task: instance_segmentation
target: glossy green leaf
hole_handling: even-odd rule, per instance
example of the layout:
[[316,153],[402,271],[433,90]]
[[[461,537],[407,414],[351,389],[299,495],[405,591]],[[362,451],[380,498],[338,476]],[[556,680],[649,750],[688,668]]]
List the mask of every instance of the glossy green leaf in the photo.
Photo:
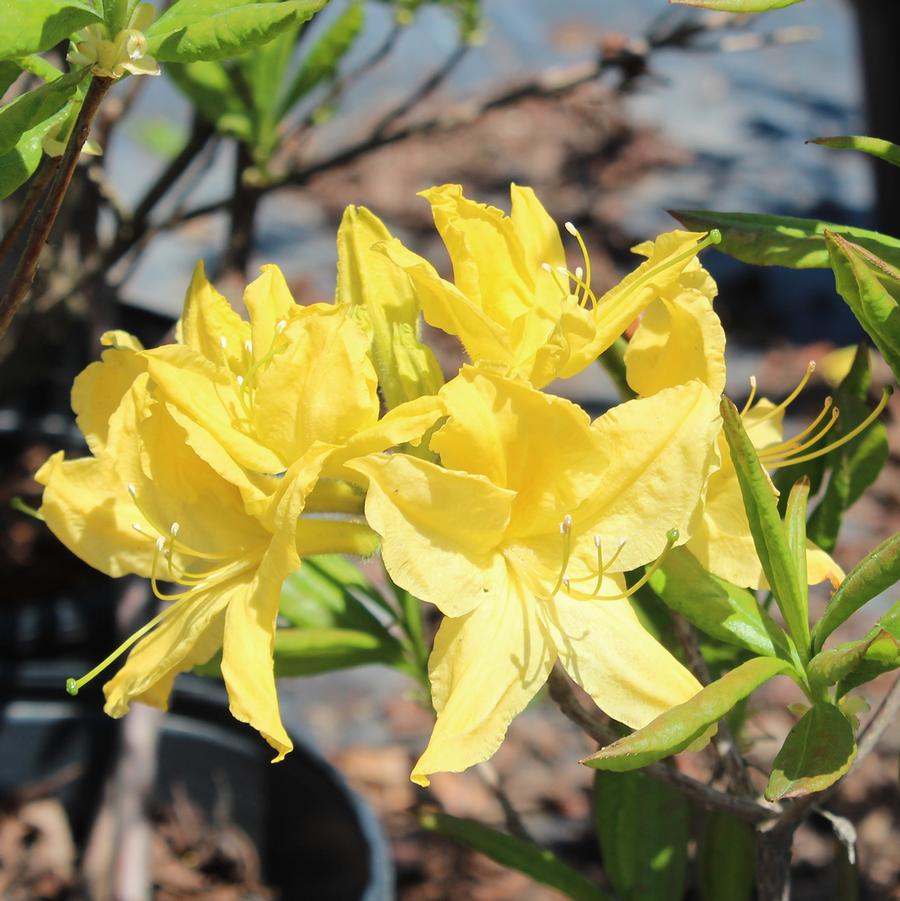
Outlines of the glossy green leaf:
[[830,259],[824,236],[826,231],[847,237],[896,265],[900,265],[900,240],[880,233],[818,220],[761,214],[722,212],[702,210],[672,210],[671,214],[690,230],[705,231],[716,228],[721,232],[721,240],[716,249],[745,262],[762,266],[776,265],[791,268],[831,268]]
[[15,147],[25,132],[37,127],[54,115],[68,102],[75,92],[77,85],[85,76],[85,71],[71,73],[41,86],[20,96],[12,102],[0,108],[0,156]]
[[64,73],[46,58],[35,54],[17,58],[16,63],[20,68],[32,73],[46,82],[50,82],[62,77]]
[[279,104],[278,118],[283,118],[296,103],[319,84],[334,77],[341,60],[353,44],[364,26],[365,18],[365,8],[362,0],[353,0],[344,12],[324,31],[304,57],[294,78]]
[[100,21],[101,17],[88,0],[4,0],[0,5],[0,59],[11,59],[45,51],[66,38],[85,25]]
[[663,713],[646,726],[602,749],[582,762],[593,768],[621,772],[637,769],[683,750],[694,743],[738,703],[771,678],[790,669],[790,664],[768,656],[751,659],[704,688],[688,701]]
[[337,555],[322,555],[306,559],[298,570],[288,576],[283,585],[279,613],[294,626],[312,628],[345,628],[371,632],[379,635],[388,633],[381,622],[359,598],[365,598],[380,606],[385,604],[375,588],[352,563]]
[[[809,646],[807,556],[806,529],[807,503],[810,487],[809,479],[804,477],[796,482],[790,492],[785,513],[784,524],[788,546],[793,563],[792,569],[796,579],[796,594],[802,605],[802,622],[805,628],[803,639],[805,645]],[[801,640],[798,634],[797,641]]]
[[856,756],[857,749],[851,724],[838,707],[825,701],[814,704],[792,728],[775,759],[765,795],[768,800],[775,801],[785,797],[795,797],[823,790],[841,778],[849,769]]
[[869,647],[874,639],[862,639],[845,643],[819,653],[811,659],[807,671],[810,682],[814,689],[834,685],[844,679],[857,668],[864,658]]
[[621,773],[597,771],[594,785],[594,804],[597,833],[604,870],[617,896],[624,901],[681,901],[685,892],[687,877],[687,845],[690,838],[690,805],[683,794],[665,783],[652,780],[640,772]]
[[437,812],[428,812],[420,815],[420,822],[425,829],[449,839],[481,853],[500,864],[529,876],[532,880],[555,889],[574,901],[613,901],[609,896],[579,873],[561,861],[550,851],[523,839],[506,834],[476,821]]
[[43,156],[43,140],[48,131],[56,125],[64,121],[67,115],[67,108],[63,107],[56,114],[24,134],[13,148],[0,156],[0,199],[7,197],[24,184],[36,171]]
[[[823,497],[813,512],[808,525],[808,537],[829,553],[835,548],[844,512],[861,497],[865,490],[875,481],[888,458],[889,452],[886,428],[882,422],[874,422],[855,438],[813,463],[821,463],[831,471]],[[871,414],[868,397],[871,380],[868,346],[861,344],[858,348],[849,372],[836,391],[834,399],[840,415],[829,435],[829,440],[839,440]]]
[[223,65],[216,61],[200,61],[183,65],[173,64],[166,66],[165,73],[194,104],[201,115],[216,127],[218,133],[251,143],[254,133],[253,113],[234,89],[234,85]]
[[769,478],[759,461],[755,448],[744,430],[740,415],[731,400],[723,398],[720,406],[724,429],[740,487],[755,547],[765,574],[798,652],[804,661],[808,659],[809,631],[807,611],[808,595],[806,586],[800,587],[800,580],[784,525],[778,513],[777,504]]
[[882,139],[860,136],[836,136],[811,139],[808,143],[818,144],[829,148],[842,150],[847,149],[859,151],[870,155],[896,166],[900,166],[900,146]]
[[128,21],[129,7],[130,5],[129,0],[100,0],[100,6],[109,34],[114,35],[124,29]]
[[324,5],[327,0],[282,0],[278,2],[248,2],[244,0],[180,0],[155,21],[147,31],[148,51],[158,60],[164,62],[185,62],[220,59],[234,56],[270,40],[283,29],[309,18]]
[[750,824],[724,812],[705,813],[697,853],[699,890],[702,901],[751,901],[753,896],[756,870],[756,838],[754,830]]
[[900,639],[886,630],[880,629],[868,643],[865,655],[855,668],[844,677],[838,684],[836,693],[838,698],[843,699],[847,692],[874,679],[882,674],[900,668]]
[[280,677],[305,676],[370,664],[398,665],[403,662],[402,647],[388,634],[379,635],[366,631],[332,628],[289,628],[276,630],[274,654],[275,676]]
[[711,637],[737,645],[761,656],[779,656],[790,660],[789,639],[781,627],[757,604],[754,594],[708,573],[690,552],[683,548],[676,548],[671,551],[660,568],[651,576],[650,585],[667,605]]
[[900,271],[887,261],[858,244],[849,241],[840,235],[827,232],[826,237],[837,291],[844,299],[866,332],[876,345],[896,377],[900,380],[900,309],[897,302],[900,297]]
[[814,649],[820,648],[829,635],[867,602],[900,581],[900,533],[896,533],[881,544],[850,571],[831,599],[825,613],[813,629],[812,640]]
[[2,97],[9,88],[17,79],[23,70],[21,66],[16,61],[8,60],[4,60],[0,62],[0,97]]
[[719,11],[738,13],[759,13],[782,8],[801,2],[803,0],[669,0],[674,4],[685,5]]

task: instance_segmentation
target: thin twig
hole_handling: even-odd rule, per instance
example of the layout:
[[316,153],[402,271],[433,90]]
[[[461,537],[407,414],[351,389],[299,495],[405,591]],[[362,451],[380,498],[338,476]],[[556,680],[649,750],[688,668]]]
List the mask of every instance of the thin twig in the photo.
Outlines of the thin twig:
[[[781,808],[745,798],[728,795],[690,777],[674,768],[657,762],[642,769],[643,773],[654,779],[664,782],[683,792],[702,808],[726,812],[751,823],[758,823],[770,819],[779,813]],[[604,720],[602,715],[585,708],[577,698],[567,677],[557,666],[551,672],[548,684],[550,695],[563,714],[601,745],[610,744],[619,737]]]
[[95,77],[91,83],[55,177],[48,191],[46,202],[40,209],[19,263],[0,301],[0,340],[5,335],[13,318],[27,295],[35,277],[40,257],[56,219],[75,170],[82,149],[88,137],[92,122],[103,99],[113,82],[111,78]]
[[476,766],[476,772],[497,800],[503,811],[506,828],[511,834],[530,842],[534,843],[534,839],[525,825],[522,819],[505,790],[501,777],[489,760]]
[[0,260],[8,253],[20,236],[31,217],[44,191],[55,175],[60,162],[61,157],[52,157],[46,159],[30,183],[23,202],[14,219],[0,241]]

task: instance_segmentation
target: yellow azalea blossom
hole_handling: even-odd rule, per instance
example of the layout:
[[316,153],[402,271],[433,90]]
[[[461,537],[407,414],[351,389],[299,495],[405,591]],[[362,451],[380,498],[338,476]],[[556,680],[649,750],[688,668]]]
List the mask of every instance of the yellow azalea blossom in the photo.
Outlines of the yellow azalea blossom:
[[144,32],[152,24],[156,11],[151,3],[138,3],[134,9],[125,28],[120,31],[110,40],[105,24],[99,23],[88,26],[75,34],[67,59],[72,64],[78,66],[90,66],[94,75],[115,79],[121,78],[126,72],[135,75],[160,75],[160,69],[155,59],[147,53],[147,40]]
[[389,230],[372,212],[363,207],[347,206],[337,233],[338,265],[335,305],[349,307],[371,339],[371,354],[387,409],[424,395],[436,394],[444,382],[442,373],[431,349],[420,341],[418,298],[409,277],[376,249],[375,244],[392,239]]
[[199,264],[186,297],[184,313],[177,328],[178,343],[157,348],[144,354],[156,391],[166,398],[199,454],[215,467],[238,467],[246,473],[240,486],[248,502],[264,499],[266,491],[258,479],[286,471],[317,441],[334,446],[323,474],[339,479],[342,460],[418,438],[441,416],[441,403],[434,397],[423,397],[393,409],[381,420],[376,373],[370,359],[370,341],[348,307],[321,303],[307,306],[296,304],[277,266],[264,266],[261,276],[247,287],[243,300],[251,318],[246,322],[207,280]]
[[448,251],[453,267],[454,283],[441,279],[432,265],[394,239],[382,243],[381,250],[413,280],[425,319],[434,326],[458,337],[474,363],[502,374],[523,378],[540,388],[556,377],[568,378],[578,373],[614,342],[652,299],[672,282],[707,242],[702,234],[678,232],[664,254],[656,254],[599,299],[590,288],[590,263],[582,237],[569,222],[565,227],[577,239],[585,264],[570,272],[558,228],[530,188],[511,185],[511,215],[465,198],[461,186],[450,184],[421,192],[431,205],[435,223]]
[[[239,488],[196,455],[164,402],[153,399],[140,352],[124,346],[106,353],[104,362],[93,366],[75,383],[74,406],[94,456],[69,461],[57,453],[36,474],[45,487],[41,512],[51,530],[78,556],[112,577],[134,572],[150,579],[164,606],[160,614],[122,647],[120,652],[136,642],[126,663],[104,687],[107,714],[123,716],[134,699],[165,709],[176,673],[208,660],[220,647],[223,652],[222,670],[233,715],[260,731],[281,759],[292,747],[280,719],[272,665],[274,630],[282,580],[301,563],[293,529],[327,449],[318,447],[273,485],[266,517],[248,516]],[[169,595],[159,589],[160,579],[183,587]],[[73,691],[94,674],[69,686]]]
[[[656,392],[698,378],[718,395],[725,389],[725,334],[713,306],[717,286],[698,260],[692,260],[679,277],[649,305],[625,352],[627,383],[642,397],[653,396]],[[708,571],[735,584],[754,588],[763,587],[764,577],[750,530],[739,485],[724,434],[721,430],[715,438],[722,466],[709,479],[701,514],[686,547]],[[796,445],[783,442],[783,418],[785,406],[761,398],[756,404],[748,403],[742,413],[743,424],[764,465],[780,463],[779,450],[789,454]],[[809,541],[807,560],[808,583],[812,585],[825,580],[838,585],[844,574],[829,555]],[[645,243],[634,249],[647,257],[669,249]],[[670,241],[669,236],[661,236],[656,245]]]
[[714,396],[698,381],[617,407],[592,423],[578,405],[476,367],[467,367],[440,391],[449,417],[430,441],[443,466],[401,454],[370,456],[347,464],[369,479],[365,516],[381,537],[384,563],[396,583],[426,601],[436,604],[447,617],[439,628],[429,665],[437,719],[428,747],[414,768],[412,780],[424,786],[433,771],[460,771],[493,755],[511,720],[539,690],[557,659],[607,714],[637,729],[701,688],[692,675],[642,628],[627,599],[621,573],[658,558],[677,538],[670,528],[686,534],[704,482],[714,463],[714,437],[720,426]]

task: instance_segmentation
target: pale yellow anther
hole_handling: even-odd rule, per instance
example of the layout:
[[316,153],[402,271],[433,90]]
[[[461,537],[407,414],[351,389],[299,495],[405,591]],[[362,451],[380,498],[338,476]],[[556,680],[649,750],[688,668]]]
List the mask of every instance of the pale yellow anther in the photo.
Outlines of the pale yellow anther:
[[126,487],[129,494],[134,498],[137,496],[137,486],[133,483],[129,482]]
[[173,539],[177,536],[180,530],[180,524],[177,522],[172,522],[169,529],[169,533]]
[[287,324],[286,320],[282,319],[276,325],[275,330],[277,334],[281,334],[285,329]]
[[573,522],[572,516],[570,514],[566,514],[560,524],[560,533],[563,535],[567,535],[571,530]]
[[220,336],[219,341],[220,346],[223,351],[227,349],[227,338],[224,336]]

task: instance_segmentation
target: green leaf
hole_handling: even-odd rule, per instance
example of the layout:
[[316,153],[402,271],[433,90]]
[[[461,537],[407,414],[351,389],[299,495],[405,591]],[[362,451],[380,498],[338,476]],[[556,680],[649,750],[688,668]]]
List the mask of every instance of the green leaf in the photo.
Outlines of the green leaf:
[[4,0],[0,5],[0,59],[10,59],[44,51],[58,43],[85,25],[100,21],[101,17],[88,0]]
[[876,678],[884,673],[897,669],[900,665],[900,639],[886,630],[876,630],[876,635],[870,640],[864,656],[857,666],[838,683],[836,695],[839,699],[843,699],[847,692]]
[[613,901],[610,897],[578,872],[562,862],[550,851],[523,839],[500,832],[479,822],[438,812],[428,812],[420,816],[420,822],[425,829],[450,839],[485,855],[501,865],[525,874],[535,881],[555,889],[574,901]]
[[0,108],[0,156],[15,147],[25,132],[35,128],[57,113],[69,100],[75,92],[77,85],[87,74],[84,70],[68,74],[22,95],[12,102]]
[[811,219],[758,214],[722,212],[701,210],[674,210],[669,212],[690,230],[705,231],[716,227],[721,233],[721,242],[716,245],[716,249],[747,263],[766,266],[775,265],[793,268],[831,268],[830,259],[824,236],[826,231],[850,237],[856,242],[896,265],[900,265],[900,240],[877,232]]
[[756,835],[751,825],[729,814],[722,812],[712,812],[705,815],[698,848],[699,886],[702,901],[750,901],[753,896],[756,870]]
[[857,750],[851,724],[837,706],[826,702],[818,702],[813,705],[793,727],[775,759],[765,796],[770,801],[805,795],[826,789],[847,772],[856,756]]
[[837,291],[847,303],[865,331],[872,339],[898,379],[900,379],[900,310],[897,305],[900,294],[900,271],[880,257],[858,244],[852,243],[836,233],[825,232]]
[[687,877],[687,844],[690,838],[690,806],[684,795],[667,784],[652,780],[640,772],[621,773],[597,771],[594,787],[596,827],[604,869],[618,897],[626,901],[681,901],[685,892]]
[[887,539],[853,568],[833,595],[825,613],[813,629],[812,642],[814,649],[820,648],[831,633],[867,602],[900,581],[900,533],[896,533]]
[[0,62],[0,98],[4,95],[9,88],[17,79],[23,70],[17,61],[5,60]]
[[278,106],[278,118],[282,119],[297,102],[319,84],[334,77],[341,60],[353,44],[363,27],[365,20],[365,8],[361,0],[353,0],[346,10],[332,23],[316,41],[304,58],[290,86],[285,93]]
[[376,664],[397,665],[403,662],[403,653],[400,644],[386,633],[380,636],[369,632],[346,629],[316,628],[277,629],[275,636],[274,660],[276,677],[306,676],[363,665]]
[[720,407],[722,413],[724,429],[740,486],[755,547],[764,571],[798,652],[804,662],[808,659],[809,645],[809,629],[807,611],[808,594],[805,583],[801,589],[800,578],[784,525],[779,516],[775,496],[767,474],[760,463],[755,449],[744,429],[740,415],[731,400],[723,398]]
[[[865,490],[875,481],[888,458],[889,452],[886,427],[880,422],[874,422],[855,438],[815,462],[822,462],[830,468],[830,477],[824,495],[811,516],[808,526],[808,537],[830,554],[835,546],[844,512],[861,497]],[[869,416],[868,393],[871,381],[868,346],[860,343],[850,370],[836,391],[835,403],[840,415],[831,433],[835,439],[840,439]]]
[[783,8],[803,1],[801,0],[670,0],[671,3],[675,4],[706,8],[712,10],[739,13],[758,13]]
[[128,0],[99,0],[109,35],[115,35],[125,28],[128,21],[130,4]]
[[806,515],[810,484],[809,478],[801,477],[791,489],[787,504],[784,522],[788,545],[793,562],[793,569],[797,582],[797,596],[802,601],[802,619],[805,626],[805,644],[809,645],[808,607],[807,548],[806,543]]
[[839,645],[834,648],[822,651],[811,659],[807,671],[812,688],[822,688],[833,685],[844,679],[857,668],[864,658],[874,638],[868,638],[849,642]]
[[278,2],[248,2],[244,0],[181,0],[160,16],[147,31],[148,52],[161,62],[187,62],[218,59],[235,56],[258,45],[266,43],[283,29],[308,19],[323,6],[327,0],[282,0]]
[[43,140],[48,131],[56,125],[64,121],[68,114],[66,106],[56,114],[25,133],[13,148],[0,156],[0,199],[7,197],[27,181],[37,169],[43,156]]
[[17,58],[16,64],[23,69],[37,76],[46,82],[53,81],[63,76],[63,72],[48,60],[41,56],[33,54],[28,56]]
[[352,563],[337,555],[323,555],[305,559],[302,566],[285,580],[282,589],[279,613],[294,626],[312,628],[344,628],[364,631],[379,635],[389,635],[380,620],[357,597],[362,595],[377,604],[385,604],[374,587]]
[[882,139],[860,136],[837,136],[816,138],[806,142],[824,146],[833,149],[849,149],[859,151],[876,157],[895,166],[900,166],[900,146]]
[[663,564],[650,579],[650,585],[669,607],[683,616],[699,629],[714,638],[737,645],[761,656],[779,656],[787,660],[791,659],[790,640],[779,625],[757,604],[754,594],[708,573],[690,552],[683,548],[676,548],[668,554]]
[[233,82],[222,64],[215,61],[200,61],[183,65],[171,64],[165,68],[166,74],[175,84],[194,104],[201,115],[214,125],[219,133],[249,143],[253,140],[254,124],[252,112],[234,89]]
[[621,772],[637,769],[683,750],[704,736],[708,729],[727,713],[740,701],[769,679],[792,669],[788,663],[768,656],[751,659],[704,688],[688,701],[661,714],[648,725],[602,749],[582,762],[593,768]]

